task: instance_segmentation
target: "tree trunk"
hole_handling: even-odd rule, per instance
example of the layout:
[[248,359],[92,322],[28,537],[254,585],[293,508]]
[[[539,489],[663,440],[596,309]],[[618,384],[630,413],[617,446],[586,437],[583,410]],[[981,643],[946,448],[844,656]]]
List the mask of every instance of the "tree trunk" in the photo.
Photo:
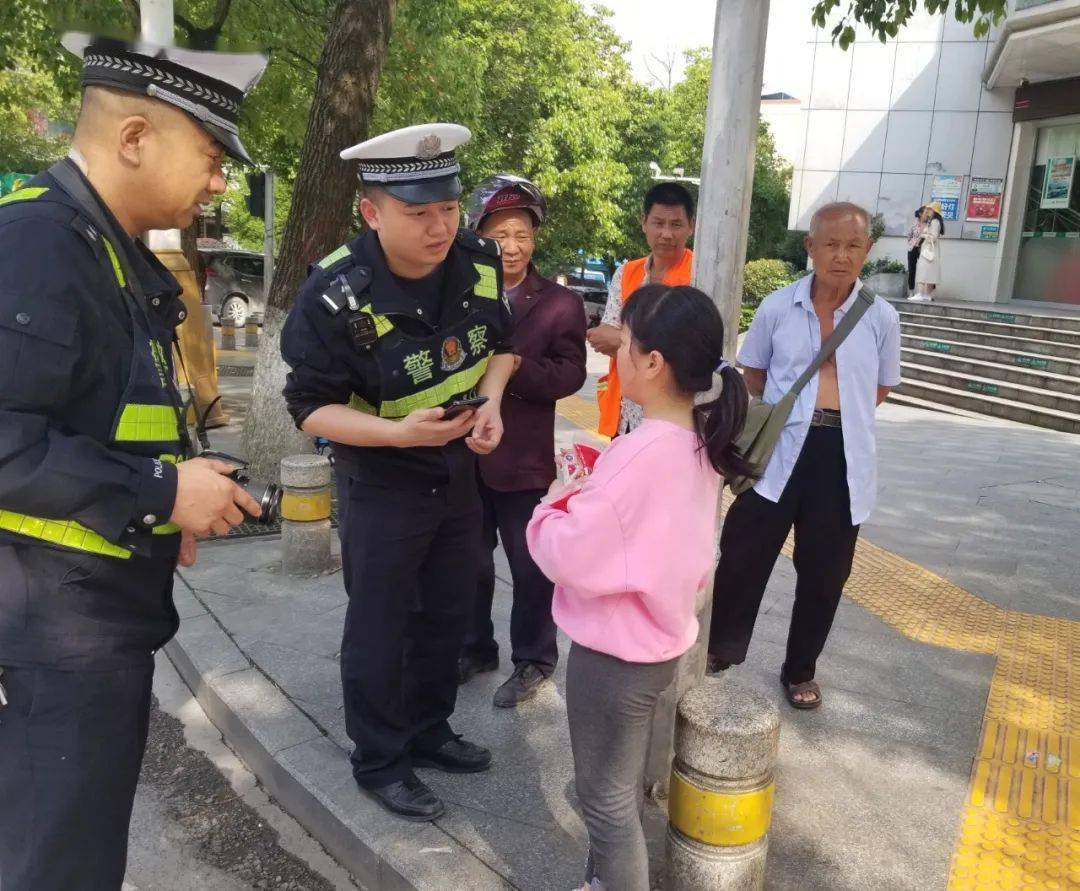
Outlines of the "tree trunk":
[[251,408],[246,419],[242,448],[256,475],[277,480],[280,458],[312,449],[311,439],[295,429],[280,394],[288,370],[280,357],[278,340],[284,319],[309,266],[349,239],[357,183],[354,164],[341,160],[338,152],[368,136],[378,84],[389,41],[395,0],[340,0],[333,12],[319,64],[316,85],[291,206],[268,300],[256,368]]
[[198,219],[189,226],[181,231],[181,249],[195,278],[200,296],[205,293],[205,272],[199,258],[198,251],[198,235],[200,224]]

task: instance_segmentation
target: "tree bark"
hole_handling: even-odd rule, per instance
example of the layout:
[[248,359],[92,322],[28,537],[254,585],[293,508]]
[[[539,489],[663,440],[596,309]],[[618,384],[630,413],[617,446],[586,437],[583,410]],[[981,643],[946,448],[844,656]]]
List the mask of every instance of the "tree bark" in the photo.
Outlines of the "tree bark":
[[311,439],[295,429],[280,395],[287,369],[280,357],[278,341],[284,319],[309,266],[349,239],[357,183],[354,165],[339,158],[339,151],[366,138],[373,113],[378,84],[390,37],[395,0],[340,0],[334,8],[319,64],[317,80],[290,211],[286,224],[265,313],[263,336],[256,365],[252,402],[245,424],[242,446],[255,474],[276,480],[281,457],[312,450]]
[[181,249],[195,277],[200,297],[205,292],[205,275],[198,253],[198,241],[199,221],[197,220],[181,231]]

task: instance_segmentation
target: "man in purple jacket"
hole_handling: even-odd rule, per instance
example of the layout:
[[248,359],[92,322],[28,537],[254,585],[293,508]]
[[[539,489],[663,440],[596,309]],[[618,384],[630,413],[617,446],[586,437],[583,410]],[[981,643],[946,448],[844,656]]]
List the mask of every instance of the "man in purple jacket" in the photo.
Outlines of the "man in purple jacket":
[[520,363],[506,390],[502,410],[505,434],[499,448],[479,460],[479,482],[484,509],[484,547],[473,622],[459,664],[459,682],[498,667],[498,651],[491,615],[495,581],[494,556],[497,535],[501,540],[510,566],[513,583],[511,637],[514,672],[495,692],[494,705],[509,708],[533,697],[554,671],[558,657],[555,626],[551,613],[553,586],[534,563],[526,547],[525,530],[533,511],[555,478],[554,447],[555,401],[576,392],[586,379],[585,316],[583,302],[577,294],[541,276],[532,264],[536,230],[546,217],[546,200],[532,182],[502,173],[478,185],[467,205],[467,225],[483,236],[500,242],[505,295],[514,317],[513,349]]

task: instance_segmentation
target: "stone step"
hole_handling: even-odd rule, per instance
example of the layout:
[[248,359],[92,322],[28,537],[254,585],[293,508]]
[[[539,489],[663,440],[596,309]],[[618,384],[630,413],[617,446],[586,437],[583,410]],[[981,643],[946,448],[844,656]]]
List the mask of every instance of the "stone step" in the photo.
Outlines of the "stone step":
[[887,397],[887,401],[896,404],[961,417],[979,419],[986,419],[987,414],[976,412],[930,400],[921,398],[903,393],[894,388]]
[[893,391],[899,396],[913,397],[921,400],[994,417],[1003,418],[1017,422],[1072,433],[1080,433],[1080,414],[1039,407],[991,395],[960,390],[923,380],[906,379]]
[[1080,330],[1076,331],[1042,327],[1034,325],[1023,325],[947,316],[929,316],[924,314],[901,311],[900,316],[901,323],[928,325],[944,330],[958,330],[985,335],[995,335],[1080,346]]
[[901,360],[902,377],[906,380],[915,380],[951,388],[961,393],[987,395],[1028,406],[1074,414],[1080,418],[1080,396],[1054,392],[1026,385],[1002,381],[980,375],[967,373]]
[[948,340],[1043,356],[1049,356],[1070,361],[1080,361],[1080,345],[1053,342],[1025,337],[946,328],[921,322],[916,323],[901,320],[901,334],[936,340]]
[[1080,377],[1059,374],[959,356],[933,349],[921,349],[902,346],[902,359],[907,362],[991,380],[1001,383],[1015,384],[1056,393],[1080,396]]
[[1052,312],[1042,313],[1012,306],[990,309],[985,303],[976,306],[945,302],[919,303],[902,300],[891,301],[899,312],[934,317],[951,317],[1009,324],[1080,332],[1080,313]]
[[[975,343],[968,343],[945,336],[922,336],[903,333],[901,339],[902,346],[916,349],[929,350],[955,356],[986,361],[1007,366],[1033,369],[1061,375],[1080,377],[1080,354],[1073,360],[1052,355],[1042,355]],[[952,332],[935,332],[940,335],[947,335]]]

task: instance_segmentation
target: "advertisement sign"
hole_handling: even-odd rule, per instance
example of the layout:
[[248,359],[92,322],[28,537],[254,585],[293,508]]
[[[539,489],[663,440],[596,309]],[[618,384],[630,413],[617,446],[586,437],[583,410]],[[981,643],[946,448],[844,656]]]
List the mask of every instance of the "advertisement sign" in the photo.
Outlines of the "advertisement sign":
[[1049,158],[1046,165],[1046,171],[1040,208],[1045,209],[1067,209],[1070,204],[1073,179],[1076,162],[1076,157]]
[[942,207],[941,215],[945,221],[958,221],[960,197],[963,187],[964,176],[940,175],[933,178],[931,191],[930,202],[939,202]]
[[996,221],[1000,218],[1002,197],[1003,180],[998,178],[986,178],[972,177],[968,196],[966,218],[970,222],[979,222]]
[[999,227],[996,223],[992,225],[984,225],[980,226],[979,240],[997,240],[999,236]]

